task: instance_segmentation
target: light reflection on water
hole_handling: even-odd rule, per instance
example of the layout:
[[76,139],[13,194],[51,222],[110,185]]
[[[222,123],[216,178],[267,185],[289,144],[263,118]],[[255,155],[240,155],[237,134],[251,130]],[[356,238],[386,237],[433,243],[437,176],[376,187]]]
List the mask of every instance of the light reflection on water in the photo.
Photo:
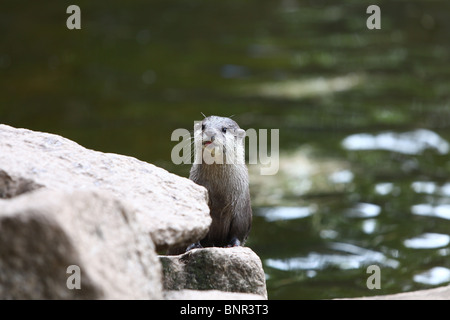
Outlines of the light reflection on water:
[[360,133],[351,135],[345,138],[342,142],[343,147],[348,150],[385,150],[412,155],[417,155],[428,149],[433,149],[442,154],[446,154],[449,152],[450,146],[448,142],[432,131],[424,129],[418,129],[413,131],[401,133],[389,132],[385,132],[374,135],[366,133]]
[[418,249],[426,249],[439,248],[447,246],[450,242],[450,236],[445,234],[431,233],[426,233],[410,239],[405,240],[404,243],[405,247],[409,248]]
[[375,219],[368,219],[364,221],[362,227],[363,232],[367,234],[373,234],[377,226],[377,220]]
[[373,264],[375,264],[392,268],[396,268],[400,265],[398,261],[387,257],[383,254],[376,251],[370,250],[346,243],[329,243],[328,248],[337,252],[335,253],[322,253],[312,252],[304,257],[294,257],[286,259],[267,259],[265,262],[267,266],[280,270],[286,271],[299,270],[322,270],[329,267],[336,267],[343,270],[356,269]]
[[340,170],[342,171],[335,172],[329,176],[330,183],[331,182],[335,184],[342,184],[349,183],[353,181],[354,175],[350,170]]
[[347,216],[350,217],[368,218],[375,217],[379,215],[381,211],[381,207],[377,205],[369,203],[358,203],[352,208],[347,211]]
[[450,282],[450,269],[443,267],[435,267],[422,273],[418,274],[413,277],[414,282],[430,285],[438,285]]
[[270,222],[280,220],[291,220],[303,218],[307,217],[313,214],[316,210],[314,206],[309,206],[305,207],[282,207],[266,208],[262,208],[258,210],[258,214],[264,217],[266,221]]
[[378,194],[383,195],[387,195],[393,192],[394,188],[394,184],[390,182],[382,182],[384,183],[379,183],[375,185],[375,192]]
[[417,193],[430,194],[434,194],[444,196],[450,196],[450,183],[447,183],[442,186],[440,186],[436,183],[431,181],[416,181],[411,184],[411,188]]
[[[315,290],[315,286],[339,279],[353,278],[357,271],[373,264],[380,266],[384,274],[408,284],[398,287],[393,291],[378,294],[392,293],[438,285],[448,282],[447,267],[440,259],[449,255],[450,238],[444,224],[440,224],[438,219],[450,220],[450,183],[431,175],[405,176],[423,169],[429,158],[442,159],[450,150],[449,142],[431,130],[419,129],[407,132],[358,133],[339,139],[349,159],[366,160],[366,152],[351,153],[355,151],[374,150],[390,151],[374,153],[380,160],[370,162],[372,166],[363,171],[357,166],[341,165],[313,166],[314,160],[298,162],[292,168],[302,168],[309,178],[310,187],[302,193],[286,192],[290,203],[294,203],[293,207],[280,206],[256,210],[254,215],[262,217],[266,224],[273,225],[265,230],[275,230],[283,241],[289,238],[290,248],[282,250],[276,249],[262,259],[270,279],[267,285],[279,295],[284,290]],[[288,187],[301,183],[305,178],[297,176]],[[409,163],[414,163],[414,170],[401,170]],[[291,283],[302,282],[301,288],[287,285]],[[299,205],[295,206],[295,199],[299,199]],[[367,295],[363,290],[359,295]]]
[[443,204],[434,206],[426,203],[425,204],[421,204],[413,205],[411,208],[412,213],[416,215],[434,217],[450,220],[450,204]]
[[[309,227],[318,228],[308,234],[319,239],[312,239],[305,235],[299,234],[295,247],[303,251],[302,255],[293,250],[286,254],[277,252],[262,259],[275,289],[283,286],[282,277],[286,277],[292,281],[304,281],[305,285],[313,286],[334,274],[338,277],[342,274],[351,274],[357,270],[374,264],[379,266],[389,274],[402,275],[411,283],[422,286],[440,285],[450,281],[450,269],[437,258],[450,255],[450,234],[430,217],[450,220],[450,182],[436,181],[425,176],[421,179],[410,178],[403,180],[394,176],[392,180],[384,176],[379,180],[371,180],[367,188],[371,193],[359,189],[361,185],[358,168],[341,166],[323,174],[329,186],[337,186],[335,190],[350,191],[349,197],[343,198],[337,193],[330,206],[321,198],[307,197],[301,200],[302,206],[263,208],[255,213],[263,217],[266,222],[290,221],[277,227],[290,232],[302,232]],[[399,159],[398,164],[400,168],[408,161],[419,162],[421,157],[448,154],[450,148],[448,142],[430,130],[419,129],[414,131],[401,133],[387,132],[373,135],[365,134],[352,135],[342,140],[342,145],[348,150],[391,150],[393,159]],[[413,263],[414,259],[431,263],[425,269],[420,263]],[[411,290],[414,285],[407,285],[396,291]],[[399,220],[404,227],[404,231],[398,227]],[[425,150],[431,150],[429,154],[421,155]],[[360,195],[353,194],[353,186]],[[286,237],[298,237],[288,233]]]

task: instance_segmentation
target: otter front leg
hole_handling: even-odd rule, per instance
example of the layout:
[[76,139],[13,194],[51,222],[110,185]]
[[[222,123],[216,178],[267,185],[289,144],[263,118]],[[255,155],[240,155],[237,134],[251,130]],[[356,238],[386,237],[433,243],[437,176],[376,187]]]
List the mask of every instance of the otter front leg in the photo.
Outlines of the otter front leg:
[[241,214],[234,217],[231,223],[229,232],[228,237],[228,244],[225,246],[227,247],[244,246],[250,230],[252,222],[252,213],[250,203],[248,203],[244,210],[240,212]]

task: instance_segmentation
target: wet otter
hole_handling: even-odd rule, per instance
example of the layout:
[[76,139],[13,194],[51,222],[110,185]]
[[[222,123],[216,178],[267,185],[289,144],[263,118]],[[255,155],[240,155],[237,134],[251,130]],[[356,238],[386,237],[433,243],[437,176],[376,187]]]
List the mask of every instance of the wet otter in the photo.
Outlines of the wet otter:
[[245,162],[244,140],[245,132],[236,122],[229,118],[214,116],[208,116],[201,123],[197,122],[194,127],[195,160],[190,172],[190,179],[208,190],[210,214],[213,220],[208,233],[202,240],[189,246],[186,251],[193,248],[214,246],[225,247],[244,245],[250,231],[252,220],[252,213],[250,197],[248,172]]

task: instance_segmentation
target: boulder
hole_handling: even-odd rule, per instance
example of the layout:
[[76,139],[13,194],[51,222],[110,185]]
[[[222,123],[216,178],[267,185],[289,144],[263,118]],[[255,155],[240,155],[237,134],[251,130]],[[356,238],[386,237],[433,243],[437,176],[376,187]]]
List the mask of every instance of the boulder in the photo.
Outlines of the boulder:
[[198,290],[217,290],[229,292],[248,293],[256,294],[267,299],[267,293],[264,272],[260,258],[248,247],[242,247],[224,248],[213,247],[209,248],[194,249],[183,254],[175,256],[160,256],[160,260],[162,264],[164,277],[163,284],[165,290],[181,290],[185,289]]
[[268,299],[261,259],[251,249],[242,247],[196,249],[177,256],[157,256],[156,251],[184,247],[205,237],[211,222],[209,213],[207,190],[187,179],[169,173],[165,170],[131,157],[88,150],[72,141],[56,135],[0,125],[0,299],[203,299],[207,297],[221,299]]
[[[150,238],[143,230],[132,209],[116,198],[107,193],[95,191],[55,191],[44,188],[9,199],[0,199],[0,299],[162,299],[161,267]],[[77,280],[81,289],[77,289]]]
[[187,179],[170,173],[151,164],[126,156],[99,152],[87,149],[70,140],[57,135],[16,128],[0,124],[0,198],[9,198],[41,188],[66,191],[90,189],[103,190],[129,203],[144,231],[150,235],[159,252],[173,246],[186,246],[204,237],[208,230],[211,220],[207,203],[207,190]]

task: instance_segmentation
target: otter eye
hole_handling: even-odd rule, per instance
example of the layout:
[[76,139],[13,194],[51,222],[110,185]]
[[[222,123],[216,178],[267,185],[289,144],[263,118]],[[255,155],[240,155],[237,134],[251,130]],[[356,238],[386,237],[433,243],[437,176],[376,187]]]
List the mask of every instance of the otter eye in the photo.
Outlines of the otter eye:
[[202,125],[202,131],[206,130],[205,129],[205,125],[203,123]]
[[226,133],[227,132],[227,128],[225,127],[223,127],[222,130],[223,133]]

